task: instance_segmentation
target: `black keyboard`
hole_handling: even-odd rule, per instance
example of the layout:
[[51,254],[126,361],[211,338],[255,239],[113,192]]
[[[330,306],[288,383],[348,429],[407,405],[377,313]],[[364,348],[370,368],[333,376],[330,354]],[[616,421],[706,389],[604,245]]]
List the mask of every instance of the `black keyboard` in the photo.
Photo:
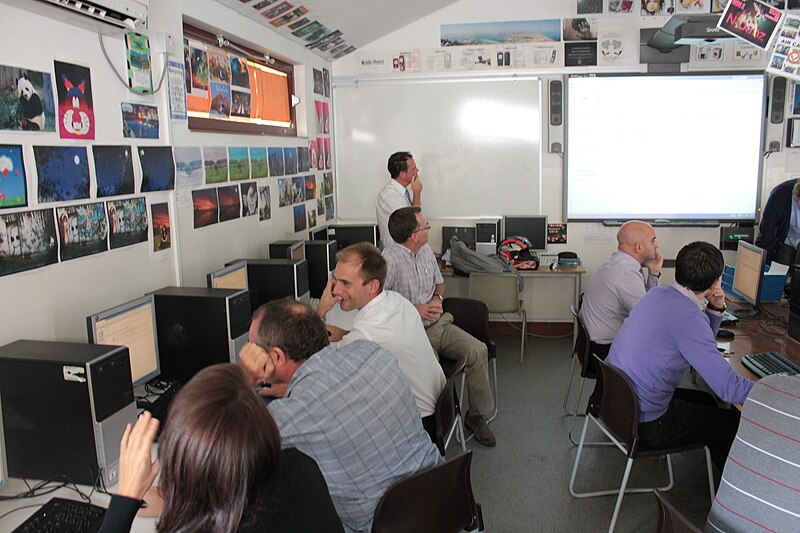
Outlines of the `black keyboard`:
[[50,500],[22,524],[12,532],[15,533],[93,533],[99,530],[106,512],[104,508],[85,502],[54,497]]
[[159,435],[165,426],[169,408],[174,397],[179,391],[183,383],[173,382],[156,399],[151,402],[146,400],[137,402],[137,407],[148,410],[154,417],[160,421],[159,430]]
[[731,325],[739,322],[739,318],[733,314],[725,310],[722,315],[722,319],[721,326]]
[[800,374],[800,366],[779,353],[775,352],[763,352],[761,353],[750,354],[742,357],[742,364],[751,371],[762,378],[768,375],[784,373],[791,375]]

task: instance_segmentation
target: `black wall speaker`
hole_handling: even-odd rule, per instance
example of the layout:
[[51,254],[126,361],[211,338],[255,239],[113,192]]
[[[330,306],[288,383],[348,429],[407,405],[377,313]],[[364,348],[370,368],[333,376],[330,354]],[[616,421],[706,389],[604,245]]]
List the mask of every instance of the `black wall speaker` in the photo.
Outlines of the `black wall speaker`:
[[786,90],[786,78],[780,77],[774,77],[772,85],[770,119],[771,123],[776,124],[783,123],[784,117]]
[[561,126],[563,122],[563,85],[561,80],[551,80],[549,84],[549,98],[550,110],[549,115],[551,126]]

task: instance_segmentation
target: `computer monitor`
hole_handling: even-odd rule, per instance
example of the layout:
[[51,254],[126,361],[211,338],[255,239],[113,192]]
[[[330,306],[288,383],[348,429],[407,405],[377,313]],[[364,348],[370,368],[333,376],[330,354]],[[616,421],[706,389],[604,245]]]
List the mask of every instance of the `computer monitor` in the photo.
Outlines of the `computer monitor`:
[[329,225],[327,229],[329,239],[337,241],[338,249],[340,250],[350,245],[362,242],[368,242],[378,247],[378,229],[376,224],[337,224],[335,225]]
[[320,226],[309,231],[309,240],[314,241],[328,241],[328,230],[327,226]]
[[88,341],[93,344],[126,346],[129,350],[132,382],[133,387],[147,382],[160,375],[160,368],[154,299],[152,295],[148,295],[86,317],[87,325]]
[[531,242],[533,251],[545,251],[547,242],[547,216],[503,216],[503,239],[513,236],[524,236]]
[[733,283],[732,288],[734,293],[752,305],[752,309],[741,309],[733,312],[738,318],[750,318],[759,315],[760,297],[764,274],[766,252],[762,248],[739,240]]
[[304,241],[299,241],[290,246],[288,253],[288,258],[297,261],[302,260],[306,258],[305,253],[305,245]]
[[207,274],[207,288],[247,289],[248,289],[247,278],[247,264],[244,262],[239,262]]
[[464,242],[469,249],[474,250],[476,249],[476,231],[475,227],[454,227],[442,226],[442,242],[441,253],[444,254],[450,247],[450,240],[453,235],[457,236],[460,240]]

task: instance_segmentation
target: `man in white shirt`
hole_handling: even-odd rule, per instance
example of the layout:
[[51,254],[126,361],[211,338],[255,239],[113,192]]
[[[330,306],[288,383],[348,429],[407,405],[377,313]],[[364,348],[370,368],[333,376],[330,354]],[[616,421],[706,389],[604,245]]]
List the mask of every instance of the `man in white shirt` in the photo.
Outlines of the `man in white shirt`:
[[[421,205],[421,196],[423,186],[418,174],[419,170],[410,152],[398,152],[391,155],[388,161],[387,168],[391,176],[390,180],[378,195],[376,205],[376,215],[383,249],[394,242],[389,234],[388,225],[389,218],[394,211],[403,207]],[[411,191],[407,190],[410,185]]]
[[333,280],[329,281],[317,308],[317,313],[323,320],[337,302],[344,311],[355,309],[359,310],[353,321],[353,329],[349,332],[328,324],[329,340],[342,346],[362,339],[374,341],[393,354],[402,370],[413,393],[425,428],[433,440],[435,436],[434,410],[437,399],[446,381],[433,349],[429,341],[416,308],[406,299],[396,292],[382,290],[388,268],[378,249],[368,243],[358,243],[341,250],[337,255],[337,262]]
[[[629,221],[622,225],[617,234],[618,248],[597,270],[587,286],[580,313],[592,342],[592,351],[603,359],[607,356],[612,342],[623,322],[638,301],[652,288],[658,286],[664,257],[658,252],[658,244],[654,230],[650,224],[639,221]],[[649,276],[645,277],[641,267],[647,267]]]

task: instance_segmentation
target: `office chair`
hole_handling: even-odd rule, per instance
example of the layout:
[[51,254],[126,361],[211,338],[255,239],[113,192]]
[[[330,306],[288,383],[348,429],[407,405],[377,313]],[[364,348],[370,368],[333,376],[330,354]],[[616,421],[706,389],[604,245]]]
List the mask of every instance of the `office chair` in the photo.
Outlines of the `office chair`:
[[399,480],[390,486],[379,501],[373,522],[372,533],[455,533],[463,530],[482,531],[484,527],[480,505],[475,502],[470,476],[472,452],[468,451],[449,460]]
[[[597,379],[597,373],[591,350],[591,340],[585,325],[579,315],[578,311],[572,303],[570,310],[574,318],[577,331],[576,340],[573,351],[573,358],[567,390],[564,398],[563,407],[568,415],[572,415],[572,421],[569,432],[569,437],[571,442],[576,445],[578,444],[573,437],[573,431],[576,418],[583,415],[578,413],[582,392],[587,379]],[[567,405],[575,370],[576,363],[580,365],[580,374],[581,380],[578,395],[575,401],[575,408],[571,411],[567,410]],[[593,444],[611,444],[605,442]]]
[[471,273],[469,277],[469,298],[483,301],[487,306],[490,313],[497,313],[502,314],[515,313],[522,321],[521,334],[520,364],[523,362],[527,333],[527,315],[520,299],[518,281],[515,274]]
[[[649,449],[641,446],[638,435],[639,415],[639,400],[627,376],[595,356],[595,360],[601,370],[598,379],[599,386],[590,398],[584,425],[573,468],[569,485],[570,494],[576,498],[585,498],[609,495],[617,495],[617,499],[608,533],[613,532],[625,493],[651,492],[654,488],[638,488],[626,489],[633,461],[638,458],[666,455],[669,478],[669,483],[658,490],[670,490],[674,484],[671,454],[701,448],[705,449],[710,496],[714,501],[714,487],[710,453],[708,448],[701,443],[694,443],[672,448]],[[616,446],[619,450],[627,456],[627,460],[620,488],[616,489],[591,492],[576,492],[574,488],[575,479],[584,445],[588,426],[591,420]]]
[[462,376],[466,362],[464,357],[454,361],[446,376],[447,378],[445,386],[440,393],[435,405],[434,417],[436,425],[435,442],[442,456],[446,456],[446,449],[454,433],[461,444],[462,451],[466,451],[466,442],[464,435],[463,420],[458,395],[455,388],[456,381]]
[[655,533],[701,533],[703,531],[690,522],[669,502],[668,502],[658,490],[654,490],[658,506],[659,517],[657,528]]

